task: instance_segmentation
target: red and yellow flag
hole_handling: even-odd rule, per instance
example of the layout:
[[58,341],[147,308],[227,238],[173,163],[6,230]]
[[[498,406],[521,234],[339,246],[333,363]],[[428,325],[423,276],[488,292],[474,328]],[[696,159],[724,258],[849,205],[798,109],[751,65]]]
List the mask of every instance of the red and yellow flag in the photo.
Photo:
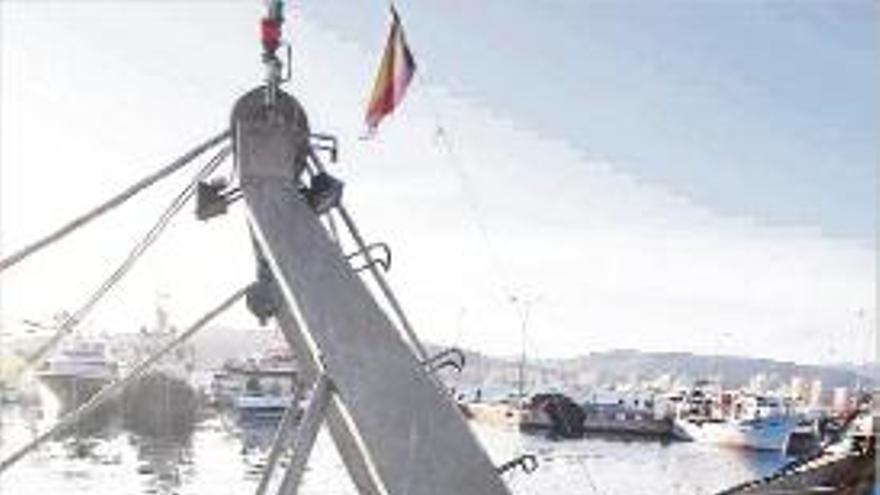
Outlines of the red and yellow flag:
[[397,12],[392,7],[392,23],[387,42],[368,106],[366,114],[366,124],[371,131],[375,130],[381,120],[392,112],[403,98],[405,92],[416,70],[414,59],[405,40],[402,26]]

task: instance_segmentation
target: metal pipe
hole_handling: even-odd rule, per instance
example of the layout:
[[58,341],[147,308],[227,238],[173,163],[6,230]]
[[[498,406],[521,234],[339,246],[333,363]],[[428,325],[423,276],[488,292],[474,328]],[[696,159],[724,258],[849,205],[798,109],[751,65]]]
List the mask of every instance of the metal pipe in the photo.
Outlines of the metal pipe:
[[298,387],[295,392],[291,403],[285,411],[275,433],[270,451],[268,455],[265,468],[254,495],[264,495],[272,476],[276,464],[286,445],[291,427],[292,427],[298,415],[298,405],[301,398],[301,389]]
[[83,417],[91,413],[112,396],[121,391],[138,378],[160,359],[203,327],[219,314],[227,309],[245,295],[247,288],[242,288],[204,316],[184,332],[140,363],[127,375],[103,388],[87,402],[75,410],[67,414],[50,429],[39,435],[30,442],[0,462],[0,475],[20,460],[26,455],[61,430],[77,422]]
[[325,411],[330,399],[330,381],[325,374],[320,374],[316,381],[310,402],[301,422],[297,428],[293,443],[293,456],[278,491],[278,495],[296,494],[306,463],[323,419]]

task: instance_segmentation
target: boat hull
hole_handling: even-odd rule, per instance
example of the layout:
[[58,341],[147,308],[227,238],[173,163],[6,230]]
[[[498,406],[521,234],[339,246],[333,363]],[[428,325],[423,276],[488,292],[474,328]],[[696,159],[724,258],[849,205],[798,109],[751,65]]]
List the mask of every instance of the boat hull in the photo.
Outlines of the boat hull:
[[795,418],[779,417],[740,422],[732,421],[704,421],[680,420],[676,424],[689,440],[731,447],[772,451],[784,450],[790,435],[797,425]]
[[63,374],[42,373],[37,376],[53,401],[57,406],[58,412],[62,414],[69,412],[80,406],[89,400],[109,383],[109,379],[102,377],[93,377]]
[[275,422],[280,421],[285,412],[292,402],[292,398],[284,396],[242,396],[235,399],[235,407],[239,421],[243,423],[254,423]]
[[585,432],[611,436],[617,435],[626,436],[636,436],[656,438],[668,438],[673,439],[677,438],[677,432],[672,420],[667,418],[656,418],[639,415],[622,415],[622,417],[614,416],[608,416],[588,415],[584,423]]
[[160,370],[146,374],[129,387],[123,395],[123,423],[127,429],[141,435],[157,438],[172,438],[181,439],[188,438],[192,433],[195,425],[198,406],[197,394],[192,386],[185,380]]
[[[40,396],[45,413],[51,417],[60,417],[71,412],[86,403],[110,382],[109,378],[66,374],[56,374],[45,372],[38,375],[41,386]],[[118,410],[118,403],[112,400],[108,400],[87,416],[71,426],[70,430],[62,434],[72,433],[79,435],[91,435],[99,432],[111,424]]]

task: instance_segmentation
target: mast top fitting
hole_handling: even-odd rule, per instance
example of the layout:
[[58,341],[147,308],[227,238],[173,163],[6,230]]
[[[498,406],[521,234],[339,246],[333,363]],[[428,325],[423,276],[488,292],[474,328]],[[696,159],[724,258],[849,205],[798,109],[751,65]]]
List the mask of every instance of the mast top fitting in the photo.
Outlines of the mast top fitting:
[[[262,60],[266,70],[266,105],[274,106],[279,85],[290,77],[282,77],[282,63],[277,54],[278,48],[283,44],[282,37],[282,26],[284,22],[284,0],[267,0],[268,13],[260,22],[261,43],[263,48]],[[290,48],[287,44],[288,70],[290,70]]]

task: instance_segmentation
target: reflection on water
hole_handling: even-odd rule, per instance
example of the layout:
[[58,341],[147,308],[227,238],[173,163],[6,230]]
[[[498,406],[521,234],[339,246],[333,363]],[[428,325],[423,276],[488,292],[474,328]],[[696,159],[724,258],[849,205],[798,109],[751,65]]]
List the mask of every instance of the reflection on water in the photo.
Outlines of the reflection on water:
[[552,442],[541,436],[519,435],[516,431],[480,428],[476,432],[497,464],[525,453],[532,453],[538,457],[539,469],[530,476],[515,471],[505,478],[515,493],[581,494],[585,493],[622,494],[710,494],[743,481],[768,474],[787,461],[777,452],[760,453],[726,449],[711,445],[692,443],[664,443],[641,440],[624,441],[590,437],[583,439]]
[[143,483],[144,493],[155,494],[169,494],[176,493],[178,488],[183,484],[186,478],[194,475],[191,446],[186,443],[176,442],[171,440],[145,437],[131,437],[132,442],[136,448],[138,461],[137,472],[144,477]]
[[[234,421],[228,418],[223,424],[231,438],[236,438],[238,442],[237,446],[241,461],[245,467],[245,477],[248,481],[258,482],[267,463],[267,457],[275,436],[278,420],[264,420]],[[286,457],[280,461],[282,466],[286,465]]]
[[[48,443],[0,478],[0,492],[22,494],[115,495],[121,493],[160,495],[189,495],[254,493],[276,426],[271,422],[241,424],[214,415],[200,423],[188,442],[175,442],[138,436],[119,430],[112,436],[72,439]],[[663,444],[645,441],[619,441],[598,438],[553,442],[539,436],[522,436],[517,431],[476,427],[476,432],[497,465],[523,453],[534,453],[541,465],[531,476],[516,471],[505,474],[505,480],[515,494],[550,493],[554,495],[601,493],[606,494],[710,494],[729,486],[770,472],[786,461],[777,453],[745,453],[702,444],[686,443]],[[327,433],[321,432],[311,457],[301,492],[305,494],[355,494]],[[0,428],[0,456],[27,441],[36,433],[37,420],[31,412],[5,407]]]
[[[56,395],[57,389],[53,391],[43,384],[39,384],[39,406],[28,407],[24,408],[27,414],[34,417],[30,418],[41,425],[48,426],[71,412],[85,402],[98,391],[94,384],[84,384],[72,381],[69,388],[64,395],[64,399],[60,400]],[[70,437],[81,438],[112,436],[120,426],[118,402],[114,400],[108,400],[90,414],[57,433],[56,438],[60,440]],[[88,442],[79,442],[81,446]]]
[[236,423],[237,427],[237,433],[240,437],[242,446],[241,450],[242,454],[256,453],[261,454],[267,453],[271,446],[277,426],[279,421],[248,421]]

